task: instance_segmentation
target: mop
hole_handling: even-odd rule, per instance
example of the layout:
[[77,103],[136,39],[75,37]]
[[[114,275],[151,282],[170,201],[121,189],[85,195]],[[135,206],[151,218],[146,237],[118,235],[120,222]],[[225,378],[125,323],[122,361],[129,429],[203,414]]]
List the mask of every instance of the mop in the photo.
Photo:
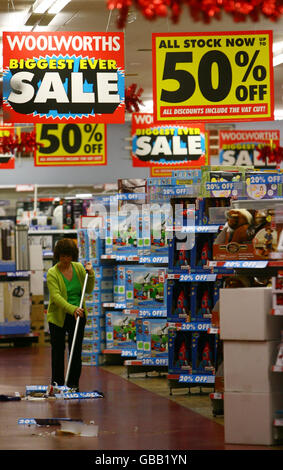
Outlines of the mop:
[[[38,400],[48,398],[71,399],[81,399],[100,398],[104,397],[103,393],[97,391],[87,392],[77,392],[73,389],[67,386],[68,381],[70,372],[75,344],[80,320],[80,316],[77,316],[76,323],[72,343],[70,352],[64,386],[60,386],[56,385],[48,386],[43,385],[35,386],[26,386],[26,395],[27,399],[32,400]],[[80,303],[79,308],[82,308],[83,304],[88,277],[88,273],[87,272],[84,281]]]

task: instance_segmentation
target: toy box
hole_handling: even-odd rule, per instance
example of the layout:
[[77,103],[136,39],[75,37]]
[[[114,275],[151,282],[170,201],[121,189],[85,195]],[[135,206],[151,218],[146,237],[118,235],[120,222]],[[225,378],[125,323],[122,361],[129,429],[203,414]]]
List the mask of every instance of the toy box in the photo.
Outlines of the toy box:
[[280,173],[270,172],[266,172],[250,171],[245,173],[245,196],[251,199],[257,200],[264,199],[271,199],[279,197],[282,193],[282,188],[281,177]]
[[105,340],[105,328],[101,328],[99,325],[98,327],[86,326],[84,332],[84,340],[92,341],[96,341],[100,340],[101,341]]
[[173,197],[170,201],[173,209],[174,225],[176,227],[182,227],[198,225],[200,224],[200,213],[199,202],[198,198],[194,197]]
[[101,339],[95,340],[84,339],[83,341],[82,348],[82,352],[85,353],[101,353],[102,350],[105,349],[105,345],[106,345],[105,341],[99,340]]
[[192,341],[193,333],[189,332],[177,331],[176,328],[168,328],[168,373],[181,373],[192,374]]
[[114,289],[113,298],[114,302],[118,303],[121,302],[125,302],[126,284],[126,271],[125,273],[126,268],[125,266],[121,266],[117,265],[119,266],[115,266],[114,270],[113,291]]
[[140,218],[138,209],[129,215],[117,215],[117,217],[111,217],[105,242],[105,254],[111,254],[139,255],[143,253],[144,242],[142,236],[142,218]]
[[93,266],[99,266],[101,256],[104,252],[104,241],[99,235],[99,231],[96,229],[78,229],[77,234],[78,232],[77,239],[79,254],[79,258],[83,264],[89,260]]
[[138,357],[167,357],[168,353],[168,333],[167,320],[159,318],[160,319],[140,319],[137,323],[137,349]]
[[280,258],[280,253],[277,252],[277,247],[279,235],[279,227],[275,222],[275,209],[267,208],[252,209],[238,208],[232,208],[227,211],[227,221],[225,225],[214,241],[213,250],[213,258],[216,260],[262,260],[267,259]]
[[177,272],[187,270],[189,269],[195,272],[202,271],[209,261],[213,259],[213,244],[216,234],[214,233],[191,233],[184,235],[187,237],[185,241],[179,240],[179,236],[175,234],[169,242],[169,252],[168,261],[169,268]]
[[226,213],[227,209],[230,205],[230,199],[227,195],[227,197],[211,197],[199,198],[199,225],[207,225],[211,224],[215,225],[216,224],[221,225],[225,223],[226,217]]
[[174,328],[168,328],[169,344],[169,361],[168,363],[169,373],[201,374],[210,375],[215,373],[217,358],[217,342],[216,335],[209,334],[205,331],[198,332],[186,331],[181,331]]
[[214,282],[199,282],[197,283],[191,283],[191,321],[196,322],[207,322],[211,321],[212,315],[212,311],[215,304],[215,291]]
[[211,375],[209,374],[215,374],[217,359],[217,344],[216,335],[212,334],[202,331],[193,334],[192,343],[192,373]]
[[132,314],[125,314],[120,311],[107,311],[105,315],[106,321],[106,349],[136,349],[136,315]]
[[127,267],[126,272],[126,302],[128,307],[145,307],[154,308],[158,307],[160,308],[166,306],[167,297],[166,282],[166,268],[147,266],[149,267],[133,266],[131,267]]
[[92,302],[86,302],[86,306],[87,314],[88,317],[101,317],[103,314],[102,308],[101,304],[96,303]]
[[191,322],[191,283],[187,282],[181,282],[177,280],[168,280],[167,285],[168,298],[167,303],[167,320],[170,322]]
[[82,356],[81,354],[82,360],[82,365],[85,366],[99,366],[103,364],[104,362],[104,358],[102,354],[89,352],[82,352]]

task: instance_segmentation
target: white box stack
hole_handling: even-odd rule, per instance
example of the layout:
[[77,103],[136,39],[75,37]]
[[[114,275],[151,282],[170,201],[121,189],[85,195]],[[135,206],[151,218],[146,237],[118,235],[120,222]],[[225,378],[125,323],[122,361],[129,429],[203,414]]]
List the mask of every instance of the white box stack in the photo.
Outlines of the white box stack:
[[272,288],[236,288],[220,290],[220,337],[223,341],[224,349],[224,412],[225,442],[233,444],[268,445],[274,444],[273,421],[275,411],[283,408],[283,374],[272,373],[272,366],[276,360],[283,322],[283,317],[276,317],[271,315],[272,305]]

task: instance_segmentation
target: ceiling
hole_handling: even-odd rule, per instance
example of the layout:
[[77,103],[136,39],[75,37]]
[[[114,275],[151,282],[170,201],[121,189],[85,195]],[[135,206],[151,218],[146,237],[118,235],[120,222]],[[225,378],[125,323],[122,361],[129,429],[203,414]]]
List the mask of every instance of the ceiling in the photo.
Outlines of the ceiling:
[[[127,24],[123,31],[125,35],[125,55],[126,87],[134,83],[143,89],[142,100],[146,104],[152,100],[152,72],[151,33],[156,32],[204,32],[273,30],[274,43],[282,42],[282,47],[275,54],[283,53],[283,18],[276,23],[263,18],[260,22],[247,21],[239,23],[234,22],[232,17],[223,13],[221,21],[213,20],[208,24],[193,21],[188,11],[184,9],[178,24],[172,24],[169,18],[164,18],[152,21],[147,20],[133,8],[129,15]],[[27,0],[0,0],[0,32],[5,31],[80,31],[107,32],[119,31],[116,21],[117,10],[110,12],[107,8],[106,0],[73,0],[65,6],[63,10],[55,16],[52,22],[47,26],[36,25],[27,27],[25,23],[29,16],[29,10],[34,2]],[[283,63],[274,68],[275,109],[277,117],[281,114],[283,120]],[[140,111],[152,112],[152,103],[148,106],[141,107]],[[41,17],[41,23],[45,20]]]

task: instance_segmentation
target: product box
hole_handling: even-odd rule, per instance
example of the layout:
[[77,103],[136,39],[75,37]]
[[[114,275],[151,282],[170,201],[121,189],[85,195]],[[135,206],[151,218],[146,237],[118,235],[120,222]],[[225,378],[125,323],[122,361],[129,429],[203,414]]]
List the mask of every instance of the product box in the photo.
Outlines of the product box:
[[[168,357],[168,328],[166,319],[159,318],[157,319],[142,319],[142,322],[139,323],[139,328],[137,328],[137,343],[139,343],[138,356],[147,357]],[[143,343],[142,348],[144,349],[141,349],[141,343]]]
[[167,318],[168,322],[191,322],[191,288],[192,287],[190,282],[181,282],[177,280],[167,280],[167,290],[168,294],[167,299]]
[[97,354],[101,353],[101,351],[105,349],[105,345],[106,345],[105,341],[99,340],[92,340],[84,339],[82,345],[82,352],[85,353],[93,353]]
[[100,261],[101,255],[104,254],[104,241],[99,235],[99,230],[95,229],[87,228],[89,229],[78,229],[77,234],[77,239],[79,254],[79,258],[83,264],[89,260],[93,266],[100,266]]
[[191,233],[189,234],[184,234],[184,238],[178,235],[178,236],[174,235],[172,239],[169,240],[168,265],[170,270],[178,271],[188,269],[192,269],[195,265],[195,256],[196,252],[193,248],[195,243],[195,233]]
[[215,288],[214,282],[198,282],[194,283],[191,283],[191,321],[196,322],[210,322],[212,318],[212,311],[215,304],[217,300],[217,291]]
[[192,344],[192,372],[197,374],[214,375],[217,367],[217,342],[216,335],[212,334],[209,334],[205,331],[193,333]]
[[99,327],[95,328],[91,327],[85,327],[84,334],[84,340],[92,341],[96,341],[100,340],[101,341],[105,340],[105,328],[103,328],[103,329]]
[[125,314],[120,311],[108,311],[105,313],[106,325],[106,349],[128,349],[136,349],[136,315],[132,314]]
[[177,373],[192,374],[192,344],[195,333],[189,332],[177,331],[176,328],[168,328],[168,372],[172,374]]
[[199,204],[199,225],[218,224],[216,223],[222,224],[225,220],[225,216],[227,209],[230,205],[230,199],[227,195],[226,197],[213,197],[199,198],[198,202]]
[[101,304],[97,303],[90,302],[86,302],[86,306],[87,316],[90,317],[101,317],[103,314],[102,308]]
[[118,266],[120,265],[114,267],[114,278],[113,285],[114,293],[113,298],[116,303],[125,301],[126,283],[126,267],[124,266]]
[[229,260],[268,260],[281,255],[277,251],[278,237],[279,239],[278,227],[275,223],[275,210],[262,208],[257,210],[249,209],[235,209],[233,208],[227,211],[227,222],[214,241],[213,250],[213,259],[222,261]]
[[281,177],[280,173],[272,172],[264,171],[266,172],[253,171],[255,172],[250,171],[245,173],[245,196],[250,199],[256,200],[267,199],[272,199],[280,197],[282,194],[282,188]]
[[273,421],[276,410],[283,409],[283,393],[228,392],[224,392],[224,421],[225,443],[230,444],[257,445],[275,445]]
[[126,272],[126,299],[127,307],[133,307],[162,308],[166,307],[167,299],[167,286],[166,275],[167,271],[166,268],[153,267],[149,266],[133,266],[131,267],[127,267]]
[[102,354],[89,352],[82,352],[82,356],[81,354],[82,360],[82,365],[85,366],[99,366],[103,365],[104,361],[104,358]]
[[275,365],[280,341],[233,341],[224,340],[224,375],[225,391],[232,392],[266,393],[275,392],[282,392],[283,388],[283,373],[272,372],[271,366]]
[[263,341],[280,339],[280,332],[283,327],[283,317],[270,315],[272,308],[272,289],[268,287],[248,287],[244,288],[238,288],[220,289],[220,299],[219,303],[220,311],[220,335],[221,339],[226,340]]
[[117,215],[117,217],[112,217],[108,232],[105,241],[105,254],[122,254],[130,256],[143,254],[144,242],[142,236],[142,220],[139,216],[138,208],[137,212],[127,216]]
[[173,197],[170,201],[173,211],[174,222],[174,226],[179,228],[184,227],[197,225],[201,225],[201,216],[199,203],[199,199],[195,197]]

